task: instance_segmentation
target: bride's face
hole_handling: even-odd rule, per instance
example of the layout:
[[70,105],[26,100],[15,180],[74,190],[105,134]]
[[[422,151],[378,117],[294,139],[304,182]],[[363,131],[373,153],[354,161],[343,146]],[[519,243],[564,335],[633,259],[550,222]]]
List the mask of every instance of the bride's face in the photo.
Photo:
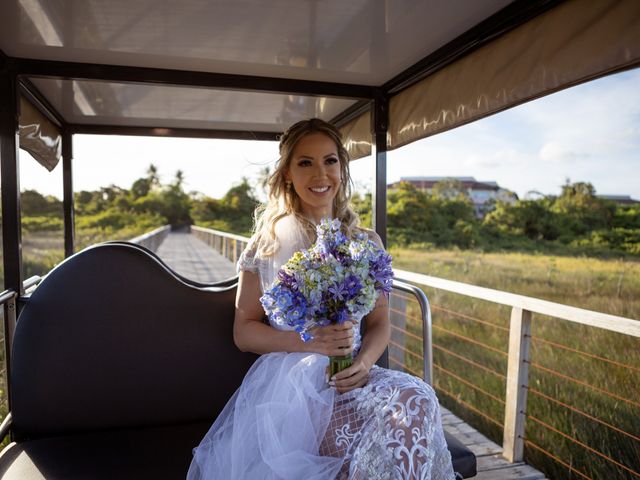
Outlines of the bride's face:
[[311,133],[301,138],[295,146],[293,150],[288,170],[285,175],[287,180],[292,182],[294,188],[301,201],[302,207],[307,214],[316,221],[332,215],[333,201],[340,187],[341,175],[341,169],[337,146],[331,138],[323,133]]

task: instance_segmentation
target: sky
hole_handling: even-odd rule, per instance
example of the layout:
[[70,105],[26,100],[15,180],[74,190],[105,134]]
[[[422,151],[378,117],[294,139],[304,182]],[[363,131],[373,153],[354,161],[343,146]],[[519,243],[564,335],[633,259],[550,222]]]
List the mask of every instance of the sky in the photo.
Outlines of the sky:
[[[406,176],[472,176],[481,181],[495,181],[502,187],[514,191],[522,198],[529,190],[556,195],[567,179],[592,183],[599,194],[629,195],[640,201],[640,68],[603,78],[550,95],[444,133],[418,141],[389,153],[387,175],[389,184]],[[170,182],[179,168],[185,174],[185,190],[200,192],[217,199],[244,176],[254,183],[260,171],[277,160],[277,142],[84,135],[75,135],[74,140],[73,190],[93,190],[112,184],[127,188],[138,178],[142,177],[151,163],[157,166],[163,182]],[[42,193],[62,197],[62,164],[49,173],[24,151],[20,151],[21,189],[37,189]],[[351,162],[352,176],[358,190],[370,189],[373,166],[372,157]]]

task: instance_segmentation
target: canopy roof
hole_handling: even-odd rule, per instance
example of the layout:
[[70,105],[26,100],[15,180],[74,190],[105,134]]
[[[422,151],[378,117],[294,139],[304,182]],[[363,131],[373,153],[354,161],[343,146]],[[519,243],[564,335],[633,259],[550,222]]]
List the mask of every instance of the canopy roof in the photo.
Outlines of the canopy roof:
[[43,112],[50,123],[73,132],[274,139],[285,127],[298,120],[315,115],[340,125],[353,157],[370,153],[371,127],[368,110],[373,99],[389,100],[388,147],[393,148],[581,81],[637,64],[640,57],[640,1],[490,0],[349,0],[275,0],[182,0],[178,2],[131,0],[3,0],[3,14],[0,18],[0,49],[7,64],[20,75],[23,93],[35,107],[20,124],[29,126],[30,135],[21,135],[21,147],[29,148],[29,140],[49,146],[54,155],[59,155],[59,142],[55,135],[33,134],[33,126],[44,122],[32,116]]
[[[104,125],[254,131],[278,133],[293,121],[314,115],[330,120],[362,98],[372,98],[374,91],[370,88],[341,88],[341,84],[378,87],[507,5],[509,0],[383,2],[375,0],[325,1],[282,0],[278,1],[247,0],[166,2],[119,0],[54,1],[46,0],[10,0],[0,21],[0,47],[6,55],[17,58],[175,70],[181,75],[166,79],[166,85],[185,85],[178,88],[149,84],[131,83],[142,79],[142,72],[129,70],[132,82],[113,81],[119,74],[126,78],[126,70],[109,69],[107,81],[81,80],[91,74],[80,68],[54,73],[54,77],[26,76],[67,122],[79,125]],[[307,85],[308,95],[288,95],[285,86],[273,85],[271,94],[267,80],[261,85],[261,77],[327,82],[325,90],[335,95],[323,95],[318,85]],[[219,73],[255,77],[253,86],[247,82],[235,88],[259,91],[237,93],[230,83],[223,89],[216,89],[216,78],[189,79],[189,72]],[[101,77],[100,70],[94,69],[91,80]],[[47,72],[40,63],[37,74]],[[212,88],[202,89],[208,81]]]

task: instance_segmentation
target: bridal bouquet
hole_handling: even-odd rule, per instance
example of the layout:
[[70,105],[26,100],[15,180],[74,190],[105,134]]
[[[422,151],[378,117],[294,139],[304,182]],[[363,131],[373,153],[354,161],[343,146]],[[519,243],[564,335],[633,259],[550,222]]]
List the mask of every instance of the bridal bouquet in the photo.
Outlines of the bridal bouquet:
[[[325,219],[317,226],[317,240],[311,248],[296,252],[288,262],[281,267],[273,284],[260,299],[266,313],[276,324],[292,326],[305,343],[313,338],[309,331],[314,327],[341,324],[348,320],[360,319],[372,310],[380,292],[390,293],[392,286],[393,274],[390,255],[369,239],[366,233],[360,233],[350,240],[340,231],[341,221]],[[339,357],[330,357],[329,376],[352,365],[351,354]]]

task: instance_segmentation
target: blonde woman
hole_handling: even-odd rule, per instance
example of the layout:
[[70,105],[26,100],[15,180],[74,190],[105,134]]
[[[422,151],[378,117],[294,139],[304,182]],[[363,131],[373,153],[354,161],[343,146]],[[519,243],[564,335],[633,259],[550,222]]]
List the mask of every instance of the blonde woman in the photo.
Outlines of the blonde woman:
[[[350,207],[351,184],[348,155],[336,128],[320,119],[310,119],[295,124],[284,133],[280,142],[280,157],[269,181],[269,200],[256,211],[255,234],[238,262],[239,280],[234,327],[234,339],[238,349],[261,354],[195,452],[188,479],[289,479],[294,480],[363,479],[418,479],[451,480],[455,478],[441,425],[438,401],[432,388],[421,380],[408,374],[378,367],[375,363],[385,350],[390,334],[388,299],[381,295],[372,311],[363,318],[312,330],[314,340],[304,343],[295,331],[266,323],[259,298],[273,281],[280,267],[298,250],[309,247],[315,240],[315,226],[322,218],[338,218],[347,237],[359,230],[357,216]],[[342,355],[353,352],[353,365],[339,373],[327,384],[325,374],[329,355]],[[366,323],[366,332],[361,339],[360,321]],[[379,236],[368,230],[371,238],[381,245]]]

